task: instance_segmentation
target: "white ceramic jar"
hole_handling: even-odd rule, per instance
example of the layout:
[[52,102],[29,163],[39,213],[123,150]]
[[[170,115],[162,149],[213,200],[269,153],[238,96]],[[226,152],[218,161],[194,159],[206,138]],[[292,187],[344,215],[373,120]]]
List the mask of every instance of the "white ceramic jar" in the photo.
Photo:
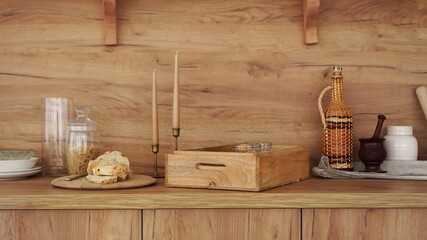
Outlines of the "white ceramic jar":
[[417,160],[418,152],[418,146],[417,139],[413,135],[413,130],[412,126],[387,126],[387,135],[383,138],[385,138],[384,146],[386,150],[387,154],[386,160]]

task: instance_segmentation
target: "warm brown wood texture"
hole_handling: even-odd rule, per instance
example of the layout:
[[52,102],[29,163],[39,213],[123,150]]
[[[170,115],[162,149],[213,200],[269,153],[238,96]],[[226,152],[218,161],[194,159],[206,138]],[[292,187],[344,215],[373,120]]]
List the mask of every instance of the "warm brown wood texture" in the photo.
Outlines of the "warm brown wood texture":
[[259,168],[259,180],[260,189],[266,189],[303,180],[309,178],[309,152],[305,149],[289,149],[281,152],[280,151],[276,152],[274,151],[265,153],[260,155],[258,162]]
[[427,209],[303,209],[302,220],[302,240],[333,240],[337,239],[356,240],[364,239],[369,240],[387,240],[394,239],[398,240],[403,239],[423,240],[427,238]]
[[212,240],[253,240],[266,239],[295,240],[300,239],[300,209],[184,209],[163,209],[161,210],[143,210],[143,240],[150,240],[174,239],[179,240],[197,240],[201,239]]
[[98,239],[120,239],[141,240],[141,210],[0,210],[0,218],[1,222],[0,233],[0,239],[5,240],[27,240],[25,239],[40,240],[77,239],[85,240]]
[[268,140],[279,145],[305,145],[310,151],[311,161],[314,166],[321,154],[321,122],[317,108],[317,98],[322,89],[329,84],[333,64],[343,65],[345,99],[354,114],[355,151],[359,150],[357,138],[370,136],[375,126],[376,116],[381,113],[389,117],[385,125],[413,125],[415,136],[419,139],[420,159],[427,159],[427,133],[426,122],[414,91],[420,84],[426,84],[427,63],[427,26],[425,1],[321,0],[319,20],[319,43],[312,46],[304,46],[302,0],[223,0],[209,1],[185,0],[174,2],[163,0],[125,0],[118,3],[119,45],[114,47],[103,46],[103,9],[101,0],[2,0],[0,6],[0,148],[35,148],[41,150],[41,98],[52,96],[74,97],[74,106],[83,105],[91,108],[91,118],[99,123],[102,144],[101,150],[120,150],[130,158],[135,172],[153,173],[153,156],[151,149],[151,78],[153,69],[157,67],[160,138],[160,165],[164,165],[164,154],[172,152],[173,140],[171,132],[172,118],[173,62],[176,49],[180,51],[181,121],[180,149],[187,149],[221,145],[256,139]]
[[140,209],[163,208],[337,208],[427,208],[427,181],[370,180],[345,180],[309,179],[296,183],[260,192],[252,192],[174,188],[165,188],[163,178],[156,185],[143,188],[115,190],[74,190],[51,187],[49,178],[36,178],[29,180],[23,180],[12,182],[0,182],[0,209]]

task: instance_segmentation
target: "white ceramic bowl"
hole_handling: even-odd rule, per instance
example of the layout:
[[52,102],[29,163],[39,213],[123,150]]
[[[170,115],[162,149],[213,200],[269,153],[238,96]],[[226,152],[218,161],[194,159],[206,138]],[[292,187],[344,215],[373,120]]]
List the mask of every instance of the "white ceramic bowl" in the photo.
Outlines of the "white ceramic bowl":
[[0,160],[28,160],[36,154],[37,150],[0,150]]
[[22,160],[0,160],[0,170],[15,170],[30,169],[34,167],[38,160],[38,158],[36,157],[31,157],[33,158]]

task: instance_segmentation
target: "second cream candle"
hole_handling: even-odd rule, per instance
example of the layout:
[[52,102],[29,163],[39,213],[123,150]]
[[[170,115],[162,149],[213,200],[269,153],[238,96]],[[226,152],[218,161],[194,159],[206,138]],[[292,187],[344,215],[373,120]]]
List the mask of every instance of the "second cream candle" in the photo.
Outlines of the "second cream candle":
[[180,111],[179,106],[180,108],[179,101],[179,86],[178,59],[178,52],[177,50],[175,57],[175,64],[174,83],[174,88],[173,107],[173,124],[172,128],[175,129],[176,129],[180,128]]
[[159,145],[159,137],[158,118],[158,113],[157,96],[156,77],[156,70],[155,68],[153,72],[153,76],[152,101],[152,145]]

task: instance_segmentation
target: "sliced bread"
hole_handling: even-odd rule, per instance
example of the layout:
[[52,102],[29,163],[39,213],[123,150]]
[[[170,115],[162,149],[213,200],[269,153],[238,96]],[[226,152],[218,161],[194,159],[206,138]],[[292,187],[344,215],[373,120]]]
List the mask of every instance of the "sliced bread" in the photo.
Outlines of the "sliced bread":
[[117,182],[117,176],[103,176],[87,175],[86,178],[91,182],[101,184],[111,184]]
[[128,170],[127,166],[124,164],[115,164],[111,165],[103,166],[98,166],[96,167],[92,170],[94,175],[101,176],[116,176],[121,180],[126,180],[129,171]]
[[130,168],[130,164],[128,158],[124,156],[121,152],[117,151],[108,151],[98,157],[94,160],[90,161],[88,164],[87,173],[90,175],[94,174],[93,169],[96,167],[113,165],[118,164],[125,164],[129,172]]

